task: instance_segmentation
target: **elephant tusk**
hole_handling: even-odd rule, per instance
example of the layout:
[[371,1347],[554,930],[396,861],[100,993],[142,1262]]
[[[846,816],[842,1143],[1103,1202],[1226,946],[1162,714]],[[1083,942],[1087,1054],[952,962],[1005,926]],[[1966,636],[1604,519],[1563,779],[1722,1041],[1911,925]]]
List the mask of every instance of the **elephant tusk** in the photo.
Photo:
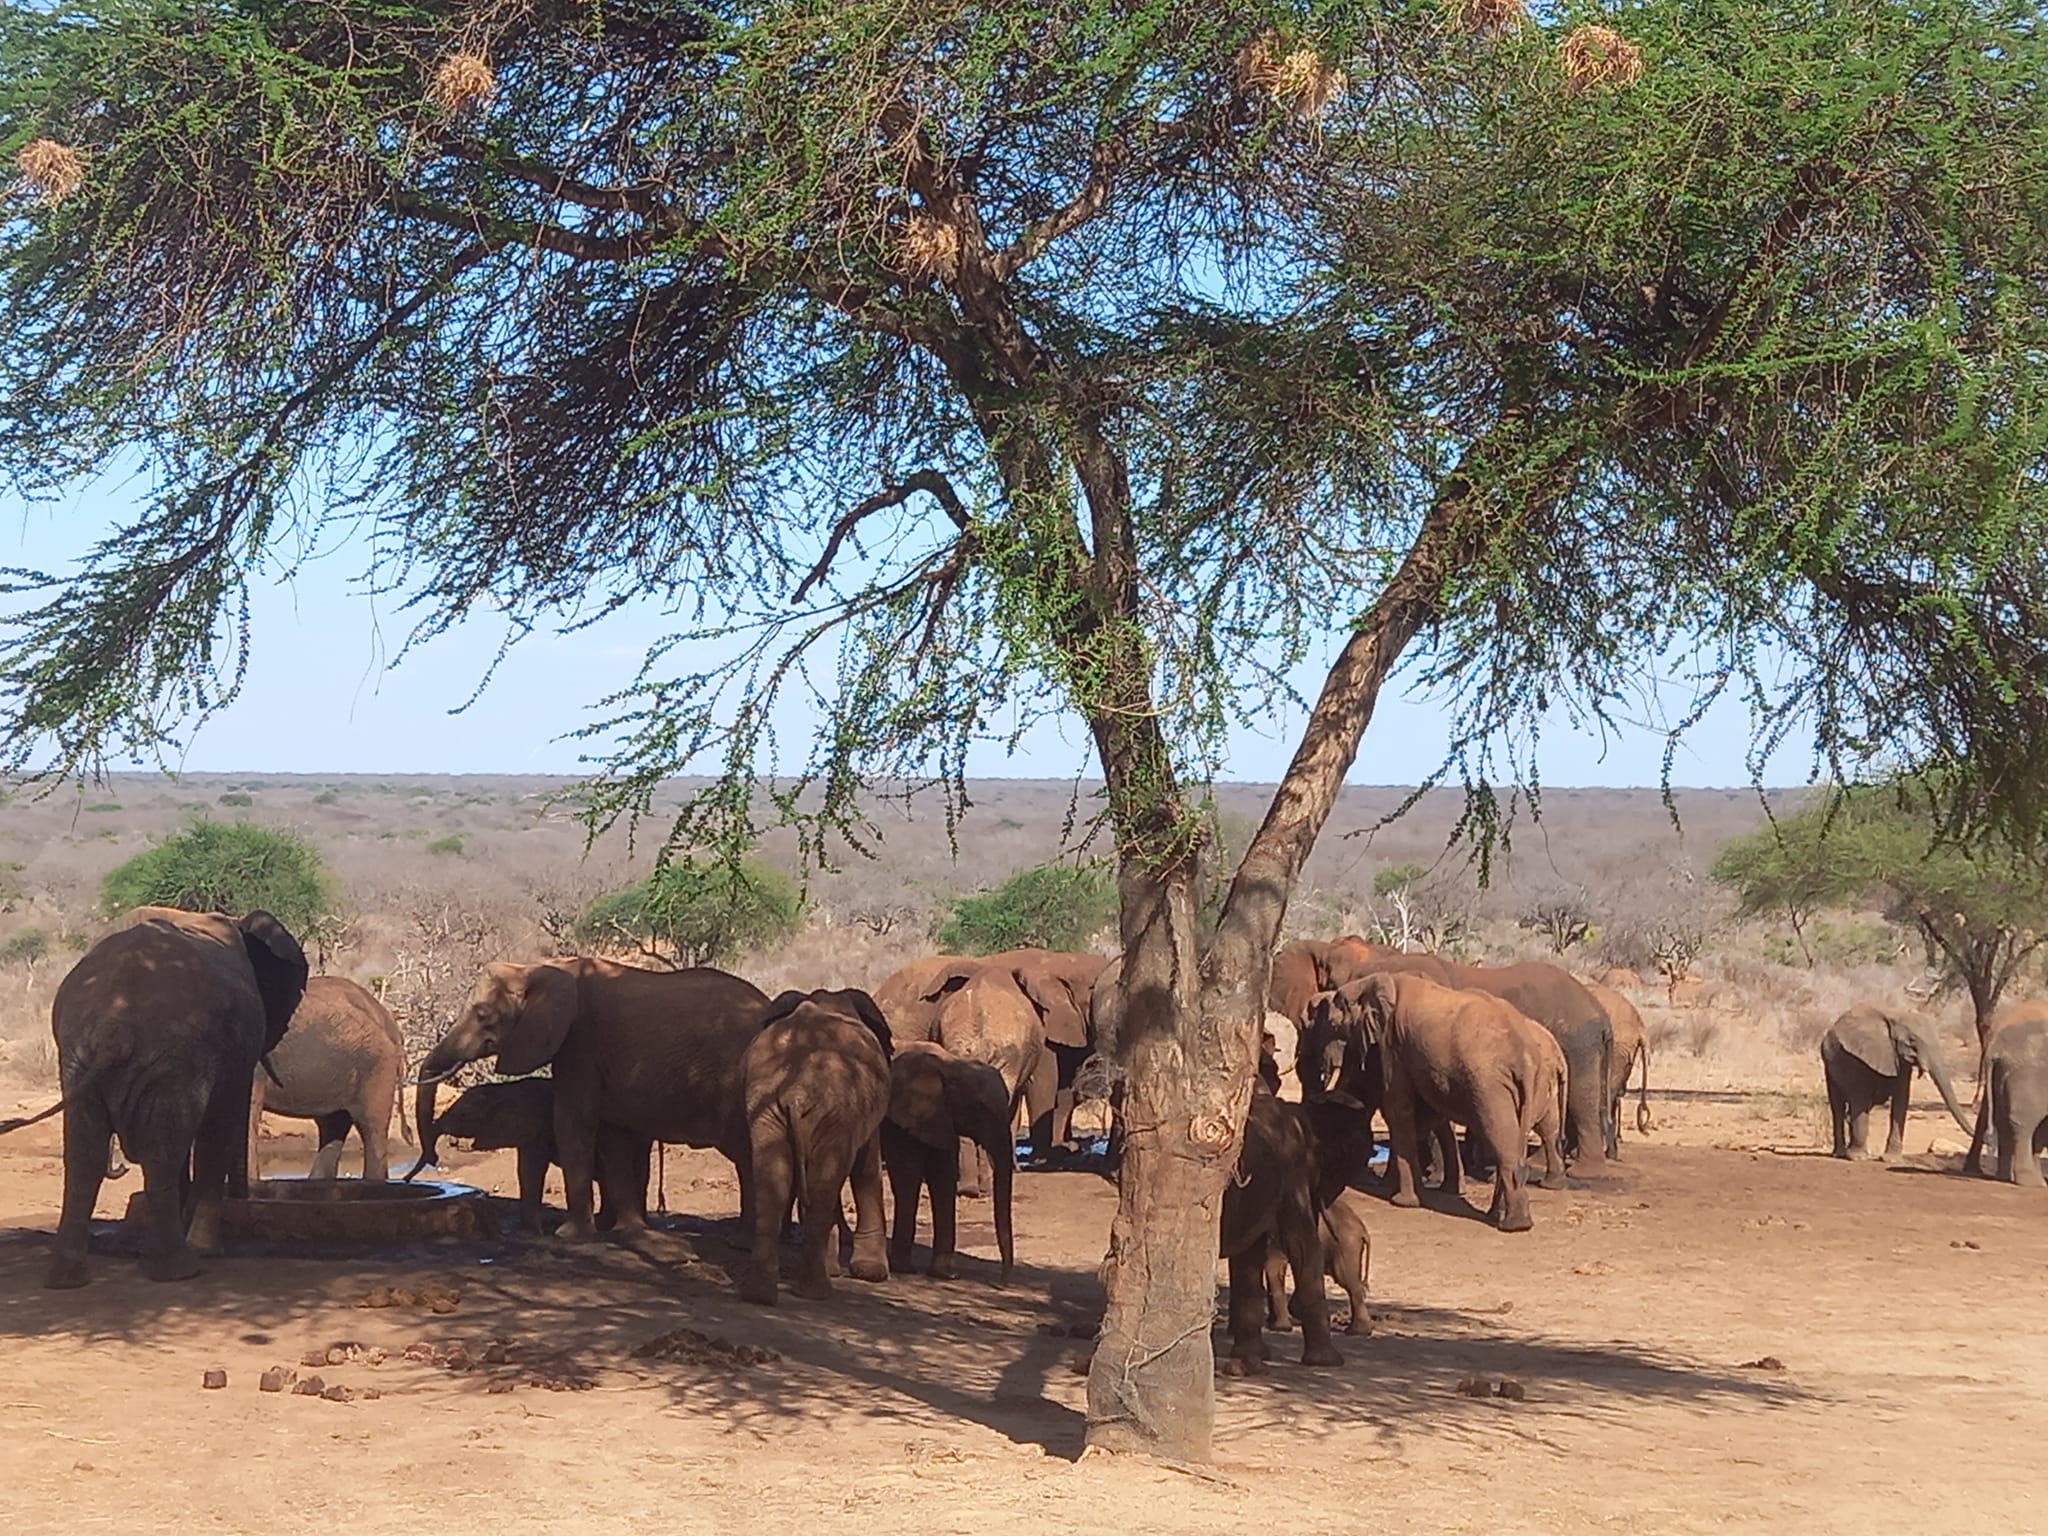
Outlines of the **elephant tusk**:
[[462,1063],[457,1064],[430,1076],[423,1076],[402,1082],[399,1086],[403,1088],[413,1088],[443,1082],[460,1070]]

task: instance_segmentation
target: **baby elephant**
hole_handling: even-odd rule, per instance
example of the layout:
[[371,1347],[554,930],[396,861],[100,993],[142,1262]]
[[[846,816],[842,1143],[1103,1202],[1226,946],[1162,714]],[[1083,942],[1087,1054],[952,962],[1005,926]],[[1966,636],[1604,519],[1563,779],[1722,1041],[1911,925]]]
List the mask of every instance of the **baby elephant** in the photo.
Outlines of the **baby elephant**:
[[1892,1159],[1902,1152],[1914,1072],[1923,1072],[1932,1080],[1951,1114],[1966,1135],[1974,1130],[1953,1093],[1942,1052],[1929,1022],[1909,1013],[1896,1013],[1861,1004],[1839,1016],[1823,1036],[1820,1048],[1833,1128],[1833,1155],[1841,1159],[1868,1156],[1868,1122],[1871,1109],[1888,1103],[1890,1118],[1883,1156]]
[[[1319,1226],[1327,1277],[1337,1282],[1351,1302],[1351,1320],[1345,1332],[1355,1335],[1371,1335],[1373,1324],[1367,1300],[1372,1245],[1364,1216],[1362,1194],[1346,1189],[1322,1213]],[[1291,1331],[1293,1320],[1300,1316],[1304,1302],[1298,1292],[1290,1304],[1286,1297],[1287,1254],[1277,1250],[1270,1253],[1266,1264],[1267,1328],[1280,1332]]]
[[[1420,1204],[1420,1133],[1435,1116],[1470,1128],[1495,1171],[1495,1194],[1489,1214],[1501,1231],[1523,1231],[1533,1226],[1522,1169],[1530,1133],[1537,1135],[1545,1158],[1544,1188],[1564,1187],[1561,1146],[1566,1102],[1566,1064],[1554,1035],[1500,998],[1448,987],[1416,973],[1376,974],[1338,990],[1365,1045],[1380,1045],[1385,1091],[1384,1105],[1396,1178],[1395,1206]],[[1457,1159],[1450,1158],[1444,1186],[1454,1193],[1460,1188]]]
[[[538,1077],[480,1083],[466,1090],[436,1121],[437,1133],[470,1144],[474,1151],[516,1150],[520,1226],[525,1232],[540,1234],[542,1202],[548,1169],[559,1164],[555,1147],[553,1105],[554,1085],[551,1078]],[[649,1146],[637,1138],[607,1126],[601,1129],[597,1174],[599,1204],[595,1224],[600,1231],[644,1225]]]
[[1014,1263],[1012,1204],[1015,1163],[1009,1090],[998,1068],[960,1057],[936,1043],[904,1042],[892,1058],[889,1109],[882,1127],[882,1154],[895,1204],[888,1255],[892,1273],[909,1272],[921,1189],[930,1189],[932,1213],[932,1256],[929,1272],[934,1278],[952,1279],[956,1272],[956,1209],[959,1142],[969,1140],[987,1156],[992,1171],[995,1225],[1001,1260],[1001,1283],[1008,1283]]

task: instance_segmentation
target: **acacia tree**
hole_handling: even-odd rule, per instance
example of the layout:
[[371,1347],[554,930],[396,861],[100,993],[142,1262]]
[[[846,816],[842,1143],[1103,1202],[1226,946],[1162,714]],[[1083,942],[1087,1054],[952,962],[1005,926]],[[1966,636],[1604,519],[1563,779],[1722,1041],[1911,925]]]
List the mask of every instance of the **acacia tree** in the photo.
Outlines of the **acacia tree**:
[[[1454,5],[1095,3],[587,0],[44,0],[0,6],[0,143],[19,150],[26,188],[0,249],[0,455],[25,491],[58,489],[125,449],[147,460],[156,498],[69,577],[19,580],[3,693],[13,763],[55,772],[166,752],[177,729],[232,697],[250,639],[237,605],[249,582],[344,534],[431,635],[486,607],[520,627],[578,623],[640,595],[672,603],[678,632],[598,714],[593,822],[646,814],[661,776],[709,761],[722,771],[668,828],[676,846],[736,849],[790,822],[814,859],[873,843],[859,791],[874,775],[937,782],[959,810],[968,746],[1039,710],[1071,710],[1090,730],[1119,877],[1128,1129],[1104,1320],[1089,1383],[1089,1443],[1201,1457],[1209,1447],[1216,1218],[1248,1103],[1267,968],[1290,893],[1397,661],[1453,691],[1477,834],[1498,831],[1493,742],[1563,700],[1604,717],[1657,656],[1694,656],[1706,699],[1731,687],[1750,697],[1761,751],[1798,728],[1832,761],[1902,736],[1954,770],[1956,827],[2030,816],[2043,764],[2041,463],[2043,52],[2031,10],[1957,0],[1784,13],[1754,0],[1642,0],[1605,18],[1528,22],[1510,0]],[[1263,718],[1325,634],[1332,654],[1291,763],[1201,942],[1197,797],[1233,719]],[[778,752],[770,723],[785,692],[809,695],[820,723],[809,751]]]

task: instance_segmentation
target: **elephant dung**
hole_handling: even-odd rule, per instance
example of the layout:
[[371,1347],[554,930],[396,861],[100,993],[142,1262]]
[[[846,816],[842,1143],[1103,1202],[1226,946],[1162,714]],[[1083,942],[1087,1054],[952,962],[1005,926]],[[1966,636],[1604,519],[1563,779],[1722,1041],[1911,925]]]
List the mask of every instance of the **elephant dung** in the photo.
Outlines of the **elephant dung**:
[[293,1387],[293,1395],[320,1396],[325,1389],[325,1383],[321,1377],[314,1375],[299,1380]]
[[217,1390],[224,1389],[228,1384],[227,1372],[220,1368],[212,1368],[203,1372],[201,1385],[204,1390]]
[[297,1380],[297,1372],[290,1367],[275,1366],[262,1373],[259,1379],[259,1390],[268,1393],[282,1392]]
[[1474,1375],[1464,1378],[1457,1383],[1455,1390],[1462,1395],[1475,1398],[1485,1398],[1493,1395],[1492,1383],[1483,1376]]
[[1513,1377],[1502,1377],[1496,1386],[1497,1394],[1500,1398],[1517,1402],[1526,1400],[1526,1392],[1522,1383]]
[[346,1403],[352,1401],[355,1396],[354,1390],[341,1383],[335,1383],[325,1387],[319,1394],[323,1400]]

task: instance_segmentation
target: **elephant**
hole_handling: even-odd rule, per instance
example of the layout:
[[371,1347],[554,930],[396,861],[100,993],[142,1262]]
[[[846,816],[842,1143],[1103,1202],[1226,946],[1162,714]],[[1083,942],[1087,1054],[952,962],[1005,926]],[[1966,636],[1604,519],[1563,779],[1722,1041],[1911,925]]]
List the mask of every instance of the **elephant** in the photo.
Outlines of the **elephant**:
[[1325,1258],[1315,1197],[1319,1176],[1313,1137],[1302,1107],[1254,1090],[1247,1115],[1235,1176],[1224,1189],[1219,1233],[1219,1254],[1228,1261],[1230,1352],[1226,1370],[1233,1375],[1259,1374],[1269,1357],[1263,1338],[1267,1314],[1267,1269],[1276,1250],[1297,1276],[1298,1314],[1303,1325],[1303,1365],[1341,1365],[1342,1357],[1331,1342],[1327,1302],[1320,1283],[1300,1284],[1301,1278],[1325,1274]]
[[779,1247],[793,1201],[800,1212],[803,1254],[794,1292],[805,1299],[829,1299],[837,1227],[842,1218],[841,1190],[851,1179],[856,1210],[850,1272],[855,1279],[878,1282],[888,1278],[882,1187],[881,1127],[890,1105],[892,1042],[888,1025],[868,993],[848,990],[782,993],[768,1006],[761,1026],[742,1054],[739,1069],[752,1179],[752,1254],[737,1289],[747,1302],[772,1306],[779,1300]]
[[2045,1184],[2038,1155],[2048,1143],[2048,1002],[2030,1001],[2004,1007],[1991,1019],[1985,1038],[1980,1075],[1980,1104],[1965,1171],[1980,1173],[1987,1137],[1994,1136],[1998,1180],[2036,1188]]
[[[1345,1332],[1368,1337],[1374,1330],[1368,1302],[1371,1249],[1370,1237],[1358,1191],[1346,1189],[1320,1213],[1319,1229],[1327,1278],[1336,1281],[1350,1300],[1351,1318]],[[1291,1305],[1286,1300],[1287,1256],[1282,1252],[1269,1253],[1266,1270],[1267,1329],[1287,1333],[1304,1304],[1298,1293]],[[1320,1275],[1313,1283],[1320,1286]]]
[[321,1138],[310,1176],[324,1180],[337,1177],[342,1148],[351,1126],[359,1133],[363,1149],[363,1177],[378,1183],[388,1179],[388,1129],[405,1069],[405,1046],[398,1026],[385,1006],[359,984],[336,975],[311,977],[285,1034],[270,1055],[270,1071],[255,1073],[248,1123],[250,1177],[260,1177],[259,1126],[264,1113],[315,1120]]
[[[1503,999],[1484,993],[1455,989],[1416,973],[1377,973],[1338,990],[1334,1010],[1346,1014],[1358,1048],[1380,1045],[1384,1099],[1395,1177],[1394,1205],[1410,1207],[1420,1204],[1420,1134],[1432,1116],[1469,1126],[1494,1168],[1495,1195],[1488,1215],[1504,1233],[1527,1230],[1533,1225],[1522,1169],[1530,1134],[1537,1135],[1545,1161],[1544,1188],[1563,1188],[1562,1132],[1567,1098],[1567,1065],[1556,1038]],[[1459,1190],[1458,1160],[1446,1157],[1445,1187],[1453,1193]]]
[[308,982],[307,960],[298,942],[271,913],[256,910],[240,917],[145,906],[132,911],[83,955],[58,988],[51,1013],[63,1087],[59,1104],[33,1117],[0,1124],[0,1132],[65,1112],[63,1205],[46,1287],[68,1288],[86,1284],[89,1220],[108,1168],[111,1137],[143,1168],[146,1220],[144,1270],[153,1281],[187,1279],[200,1270],[196,1254],[218,1248],[224,1196],[247,1196],[246,1135],[250,1083],[260,1064],[282,1037]]
[[901,1274],[910,1271],[920,1190],[929,1186],[932,1210],[932,1254],[928,1274],[950,1280],[956,1273],[957,1148],[964,1138],[983,1148],[993,1172],[994,1219],[1001,1262],[1000,1283],[1008,1283],[1014,1266],[1012,1203],[1015,1165],[1010,1094],[998,1070],[984,1063],[967,1060],[934,1043],[913,1041],[896,1046],[891,1063],[889,1106],[881,1131],[882,1156],[895,1203],[889,1250],[890,1269]]
[[[469,1142],[474,1151],[513,1149],[515,1153],[521,1230],[536,1234],[542,1232],[541,1209],[548,1167],[559,1166],[554,1137],[554,1086],[552,1078],[533,1077],[490,1081],[472,1086],[437,1117],[436,1135]],[[644,1226],[648,1147],[644,1140],[611,1126],[600,1126],[596,1171],[598,1196],[594,1227],[601,1232],[615,1229],[623,1211],[631,1211]]]
[[1647,1135],[1652,1127],[1647,1101],[1648,1052],[1647,1036],[1640,1013],[1624,995],[1602,982],[1582,980],[1582,984],[1608,1016],[1613,1038],[1613,1050],[1607,1070],[1608,1093],[1607,1118],[1607,1155],[1617,1159],[1621,1158],[1619,1126],[1622,1107],[1637,1058],[1641,1059],[1642,1069],[1635,1120],[1639,1134]]
[[[569,1214],[556,1236],[585,1241],[595,1234],[592,1194],[601,1124],[629,1138],[642,1170],[652,1142],[715,1148],[735,1163],[744,1213],[750,1209],[749,1131],[742,1103],[741,1058],[761,1027],[769,999],[753,984],[711,967],[653,971],[598,958],[573,957],[532,964],[496,963],[485,966],[462,1012],[420,1064],[415,1118],[422,1151],[409,1179],[434,1159],[436,1085],[466,1063],[492,1056],[503,1076],[524,1076],[552,1062],[554,1133]],[[622,1205],[616,1231],[644,1226],[644,1198]],[[613,1181],[624,1195],[637,1187],[630,1171]]]
[[[1295,953],[1290,967],[1297,973],[1312,964],[1327,981],[1326,990],[1340,990],[1371,975],[1417,973],[1451,988],[1488,994],[1502,999],[1549,1031],[1561,1046],[1569,1070],[1564,1149],[1581,1177],[1597,1178],[1606,1174],[1609,1108],[1606,1092],[1612,1049],[1612,1027],[1603,1008],[1585,987],[1562,968],[1543,962],[1523,962],[1497,967],[1467,965],[1431,955],[1405,953],[1349,937],[1323,944],[1312,941],[1284,948]],[[1297,1049],[1308,1055],[1306,1040]]]
[[1925,1019],[1864,1004],[1852,1008],[1835,1020],[1822,1037],[1820,1048],[1833,1128],[1833,1156],[1845,1158],[1868,1156],[1868,1118],[1872,1107],[1890,1101],[1890,1123],[1883,1155],[1888,1160],[1901,1153],[1915,1069],[1928,1074],[1951,1114],[1966,1135],[1975,1129],[1955,1098],[1938,1042]]

